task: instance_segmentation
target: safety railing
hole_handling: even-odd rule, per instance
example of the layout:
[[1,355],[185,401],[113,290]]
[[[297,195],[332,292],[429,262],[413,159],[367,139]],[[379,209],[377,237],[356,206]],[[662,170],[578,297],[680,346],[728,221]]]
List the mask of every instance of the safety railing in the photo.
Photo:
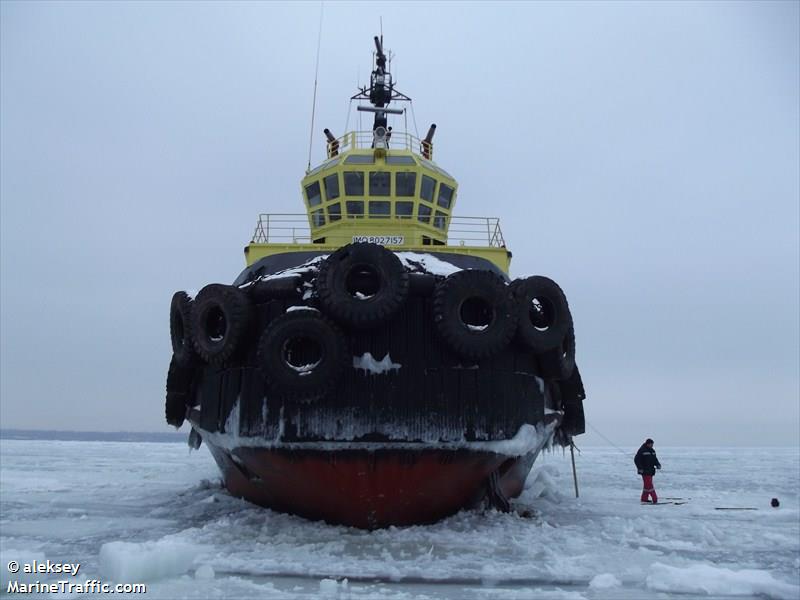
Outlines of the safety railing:
[[449,227],[447,231],[448,239],[448,244],[455,245],[501,247],[505,247],[505,242],[498,218],[492,217],[469,217],[451,216],[449,220]]
[[[327,143],[327,150],[329,158],[351,150],[362,149],[371,149],[375,147],[376,139],[373,131],[351,131],[336,139]],[[433,158],[433,145],[406,132],[393,131],[381,139],[387,149],[411,151],[429,159]]]
[[[471,217],[449,216],[433,218],[442,220],[433,222],[442,226],[438,228],[447,234],[447,244],[482,247],[506,247],[498,217]],[[305,214],[260,214],[251,242],[258,243],[299,244],[310,243],[312,239],[309,216]],[[397,237],[402,234],[402,229],[410,226],[423,225],[414,217],[407,218],[351,215],[341,217],[340,221],[331,222],[323,235],[329,243],[347,243],[354,235],[382,235],[378,232],[368,232],[361,227],[367,228],[370,223],[380,224],[381,229],[386,229],[386,222],[392,222],[398,230],[388,237]],[[349,228],[337,236],[336,223],[351,223],[355,222],[360,225],[358,233]]]
[[261,213],[259,217],[251,242],[252,243],[311,243],[309,217],[305,214],[267,214]]

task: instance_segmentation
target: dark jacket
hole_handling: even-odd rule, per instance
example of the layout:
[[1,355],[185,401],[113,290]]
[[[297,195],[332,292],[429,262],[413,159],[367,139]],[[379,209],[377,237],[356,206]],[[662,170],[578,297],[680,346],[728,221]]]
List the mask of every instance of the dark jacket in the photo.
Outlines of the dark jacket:
[[643,444],[639,449],[634,459],[635,464],[640,474],[653,476],[655,473],[656,468],[662,468],[657,458],[655,450],[652,448],[648,448],[646,444]]

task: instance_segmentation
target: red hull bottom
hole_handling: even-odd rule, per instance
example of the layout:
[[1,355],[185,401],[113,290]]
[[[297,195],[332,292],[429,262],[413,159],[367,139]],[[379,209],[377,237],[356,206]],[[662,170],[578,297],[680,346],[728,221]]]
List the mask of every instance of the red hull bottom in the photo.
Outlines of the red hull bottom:
[[368,529],[390,526],[430,523],[480,503],[487,493],[491,476],[496,472],[493,494],[506,498],[517,497],[522,491],[525,480],[540,449],[520,457],[510,457],[491,452],[462,449],[396,449],[327,451],[306,449],[239,447],[231,451],[206,441],[223,474],[226,487],[232,494],[262,506],[316,520]]

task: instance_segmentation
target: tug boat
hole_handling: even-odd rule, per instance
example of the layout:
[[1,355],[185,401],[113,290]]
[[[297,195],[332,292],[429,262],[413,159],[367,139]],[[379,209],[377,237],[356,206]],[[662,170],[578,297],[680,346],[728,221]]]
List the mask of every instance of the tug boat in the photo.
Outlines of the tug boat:
[[245,253],[246,267],[231,285],[210,283],[193,296],[181,290],[173,296],[169,313],[173,354],[167,376],[166,421],[175,427],[190,422],[189,445],[197,449],[204,441],[219,466],[228,492],[261,506],[311,519],[369,529],[434,522],[465,508],[488,506],[509,511],[540,451],[551,446],[571,444],[573,436],[584,433],[584,389],[575,360],[574,322],[563,290],[551,279],[541,276],[509,279],[510,256],[497,218],[453,216],[459,187],[456,179],[433,160],[434,124],[423,139],[389,127],[388,119],[405,113],[388,105],[411,100],[395,89],[381,38],[375,37],[375,66],[368,85],[351,98],[375,117],[371,132],[350,131],[338,138],[325,128],[327,157],[301,179],[305,215],[261,214]]

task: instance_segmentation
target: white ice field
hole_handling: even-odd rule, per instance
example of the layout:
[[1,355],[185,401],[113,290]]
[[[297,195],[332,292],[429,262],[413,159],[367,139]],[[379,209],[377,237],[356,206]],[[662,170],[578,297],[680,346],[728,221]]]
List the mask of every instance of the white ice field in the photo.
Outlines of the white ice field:
[[[684,505],[642,506],[639,502],[640,485],[631,458],[635,449],[585,447],[577,459],[581,497],[574,499],[568,453],[558,450],[542,455],[529,478],[526,492],[516,505],[535,509],[534,518],[494,512],[464,512],[435,525],[369,532],[312,522],[258,508],[233,498],[219,487],[219,473],[206,448],[190,453],[184,444],[168,443],[78,442],[1,440],[0,445],[0,543],[3,598],[9,581],[8,561],[29,562],[35,559],[81,564],[75,583],[95,579],[110,583],[147,583],[147,598],[255,598],[520,599],[535,598],[606,599],[754,597],[800,599],[800,450],[796,448],[725,449],[656,447],[664,469],[655,479],[660,498],[677,497],[691,499]],[[15,575],[20,582],[57,581],[64,575]],[[780,499],[780,508],[769,507],[772,496]],[[752,508],[757,510],[719,510],[715,507]]]

